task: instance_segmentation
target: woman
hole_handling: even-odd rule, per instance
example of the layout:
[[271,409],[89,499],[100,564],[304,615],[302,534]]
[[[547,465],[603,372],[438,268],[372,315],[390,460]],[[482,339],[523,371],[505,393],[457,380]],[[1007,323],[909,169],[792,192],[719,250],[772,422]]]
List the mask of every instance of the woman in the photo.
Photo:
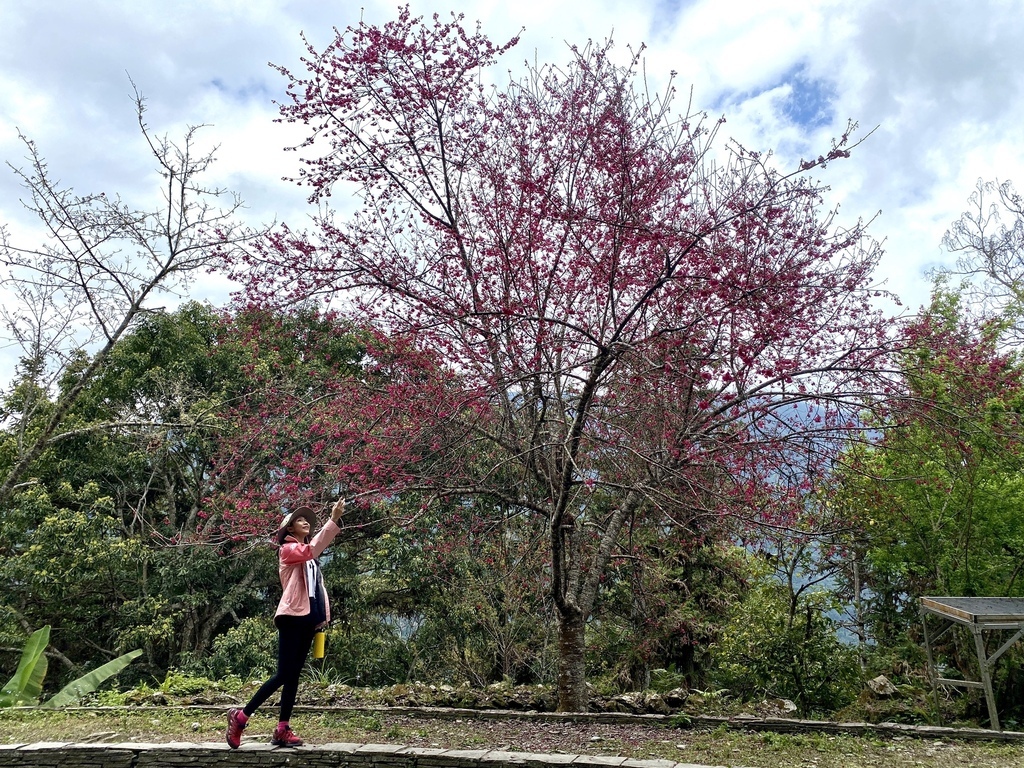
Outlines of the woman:
[[285,515],[277,535],[279,547],[279,573],[283,591],[275,616],[275,624],[278,630],[278,662],[276,674],[264,683],[244,708],[229,710],[226,739],[232,749],[239,748],[242,733],[248,720],[261,704],[281,687],[281,693],[279,721],[271,739],[273,745],[287,747],[301,746],[303,742],[291,729],[289,721],[296,698],[300,673],[317,630],[330,621],[330,607],[317,559],[340,531],[339,523],[345,506],[344,499],[339,499],[332,507],[330,519],[310,541],[309,535],[316,523],[316,515],[311,508],[303,506]]

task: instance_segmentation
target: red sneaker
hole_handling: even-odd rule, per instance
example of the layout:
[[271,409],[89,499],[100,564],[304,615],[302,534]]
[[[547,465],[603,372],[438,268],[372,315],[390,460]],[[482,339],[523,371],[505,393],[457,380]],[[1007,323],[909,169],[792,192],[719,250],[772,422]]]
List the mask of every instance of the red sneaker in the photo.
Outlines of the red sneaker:
[[283,725],[279,723],[275,729],[272,736],[271,742],[274,746],[285,747],[295,747],[302,746],[304,742],[292,730],[289,725]]
[[237,708],[229,709],[228,716],[228,725],[226,735],[226,741],[230,748],[237,749],[240,745],[242,734],[246,724],[241,720],[242,710]]

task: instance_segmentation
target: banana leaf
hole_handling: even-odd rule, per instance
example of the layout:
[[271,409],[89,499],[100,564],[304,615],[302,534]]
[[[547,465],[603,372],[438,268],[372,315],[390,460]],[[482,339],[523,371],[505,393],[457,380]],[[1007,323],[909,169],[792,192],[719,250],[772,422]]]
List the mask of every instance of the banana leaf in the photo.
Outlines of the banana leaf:
[[107,679],[117,674],[136,658],[142,654],[142,650],[133,650],[93,670],[70,683],[41,705],[46,708],[56,708],[75,704],[85,695],[93,692]]
[[0,707],[20,706],[37,704],[42,691],[42,685],[47,669],[48,663],[44,653],[49,641],[50,627],[47,625],[33,633],[28,639],[24,648],[15,674],[0,691]]

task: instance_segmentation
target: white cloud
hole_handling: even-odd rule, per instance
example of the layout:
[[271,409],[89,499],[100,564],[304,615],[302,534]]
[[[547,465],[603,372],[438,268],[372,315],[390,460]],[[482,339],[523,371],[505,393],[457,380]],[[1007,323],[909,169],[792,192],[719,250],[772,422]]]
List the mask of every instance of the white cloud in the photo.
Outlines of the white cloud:
[[[414,14],[461,12],[501,43],[526,27],[521,43],[502,64],[515,69],[524,59],[563,62],[566,44],[614,36],[623,53],[627,44],[648,43],[647,70],[654,88],[662,86],[673,69],[683,99],[692,83],[696,106],[727,115],[726,132],[753,148],[777,150],[778,163],[791,168],[801,156],[823,151],[851,117],[875,132],[849,161],[837,163],[821,175],[846,220],[883,211],[873,230],[888,246],[880,274],[913,307],[928,299],[923,269],[946,258],[938,247],[943,231],[962,212],[977,177],[1024,180],[1024,145],[1021,141],[1024,19],[1017,3],[994,0],[864,0],[855,4],[840,0],[648,0],[598,0],[582,5],[574,0],[461,0],[435,5],[415,0]],[[301,137],[295,128],[272,123],[285,81],[267,62],[300,68],[302,29],[319,48],[331,39],[333,26],[385,21],[395,15],[396,0],[377,0],[358,6],[312,0],[96,0],[87,3],[37,0],[0,3],[0,159],[18,164],[24,153],[17,139],[18,128],[36,141],[58,176],[82,191],[119,191],[128,196],[149,194],[149,163],[133,119],[129,73],[149,100],[149,122],[154,129],[177,137],[186,124],[209,123],[202,140],[221,145],[215,178],[246,197],[254,220],[302,216],[304,191],[279,180],[295,171],[295,154],[280,151]],[[29,225],[17,205],[18,189],[10,173],[0,173],[0,218],[26,233]],[[810,127],[793,119],[809,119],[818,105],[826,108]]]

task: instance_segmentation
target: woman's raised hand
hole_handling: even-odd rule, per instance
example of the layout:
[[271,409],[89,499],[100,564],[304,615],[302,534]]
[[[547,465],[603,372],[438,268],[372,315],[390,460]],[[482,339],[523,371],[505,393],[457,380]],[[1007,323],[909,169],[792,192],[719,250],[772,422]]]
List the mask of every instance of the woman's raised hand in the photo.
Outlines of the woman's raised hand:
[[341,498],[334,503],[331,512],[331,518],[335,523],[339,522],[343,514],[345,506],[345,500]]

